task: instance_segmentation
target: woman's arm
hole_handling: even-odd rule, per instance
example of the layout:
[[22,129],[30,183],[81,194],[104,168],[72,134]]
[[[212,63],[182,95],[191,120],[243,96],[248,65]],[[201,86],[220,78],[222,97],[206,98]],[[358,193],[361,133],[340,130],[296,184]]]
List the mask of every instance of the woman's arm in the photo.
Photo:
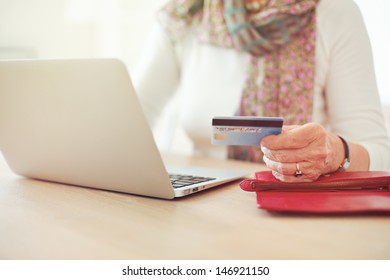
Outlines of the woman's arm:
[[158,118],[161,114],[165,106],[174,94],[179,82],[179,67],[172,43],[160,25],[156,23],[150,35],[145,48],[137,65],[131,74],[135,89],[138,94],[146,116],[152,126],[156,123]]
[[384,124],[384,120],[377,87],[371,47],[367,31],[360,11],[356,4],[350,0],[339,1],[335,0],[326,0],[319,4],[324,6],[318,13],[319,42],[323,44],[329,65],[328,73],[324,91],[329,127],[329,131],[344,138],[349,144],[351,152],[351,165],[350,170],[363,170],[367,167],[372,170],[388,170],[390,166],[390,141]]
[[[348,170],[388,170],[390,166],[390,141],[386,131],[376,83],[370,44],[361,14],[356,5],[351,1],[322,0],[318,9],[318,42],[325,51],[324,58],[328,63],[327,76],[323,91],[326,104],[327,128],[317,124],[309,124],[299,127],[286,127],[281,135],[266,137],[261,144],[266,164],[273,170],[276,177],[285,181],[311,181],[316,179],[321,175],[337,171],[340,165],[344,161],[345,153],[343,144],[338,136],[342,137],[348,142],[351,162]],[[293,176],[298,167],[304,175],[297,177]]]

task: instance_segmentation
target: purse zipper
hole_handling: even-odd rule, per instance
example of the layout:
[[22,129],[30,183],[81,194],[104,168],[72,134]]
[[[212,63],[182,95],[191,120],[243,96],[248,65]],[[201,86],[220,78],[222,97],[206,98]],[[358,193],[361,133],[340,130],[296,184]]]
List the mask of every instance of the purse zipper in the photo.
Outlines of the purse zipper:
[[313,184],[309,183],[303,183],[304,187],[300,184],[295,183],[269,184],[262,182],[260,183],[253,180],[250,184],[251,189],[255,190],[268,191],[339,191],[346,190],[350,191],[365,190],[369,190],[390,191],[389,186],[390,183],[388,179],[384,180],[358,181],[349,181],[333,182],[329,182],[319,183],[313,182]]

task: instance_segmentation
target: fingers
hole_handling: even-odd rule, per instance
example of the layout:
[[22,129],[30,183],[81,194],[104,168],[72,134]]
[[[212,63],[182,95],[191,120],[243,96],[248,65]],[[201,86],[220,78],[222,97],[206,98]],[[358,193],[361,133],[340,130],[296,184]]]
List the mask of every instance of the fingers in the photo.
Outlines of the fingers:
[[[278,179],[285,182],[306,182],[315,181],[321,175],[322,165],[316,165],[311,162],[304,162],[286,163],[282,163],[271,160],[264,156],[264,161],[268,167],[272,170],[274,176]],[[296,174],[300,170],[301,175],[297,177]]]
[[310,145],[304,147],[300,149],[289,149],[275,150],[271,150],[264,146],[261,146],[261,149],[264,155],[269,159],[277,162],[286,163],[293,163],[310,160],[315,161],[325,160],[323,159],[326,158],[327,154],[326,146],[322,145]]
[[[323,127],[317,124],[309,124],[301,126],[284,126],[282,134],[269,136],[263,139],[261,145],[261,149],[264,155],[264,161],[268,167],[272,170],[275,177],[285,182],[312,181],[316,180],[319,176],[323,174],[328,163],[329,153],[328,137],[327,133]],[[298,168],[302,172],[302,176],[295,176]]]
[[303,176],[298,178],[294,176],[289,176],[272,171],[274,177],[281,181],[289,183],[298,182],[312,182],[319,178],[318,177],[312,178],[308,176],[304,175]]
[[287,149],[297,149],[302,148],[308,145],[312,142],[319,138],[323,137],[326,133],[322,126],[314,123],[310,123],[300,126],[284,126],[281,134],[277,135],[271,135],[263,139],[261,145],[266,147],[272,150]]

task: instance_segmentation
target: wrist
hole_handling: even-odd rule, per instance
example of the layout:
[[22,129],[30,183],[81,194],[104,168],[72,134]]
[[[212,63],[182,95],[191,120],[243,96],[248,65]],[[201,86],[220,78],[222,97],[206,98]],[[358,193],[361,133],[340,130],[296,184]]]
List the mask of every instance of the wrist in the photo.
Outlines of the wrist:
[[327,162],[327,168],[325,168],[324,173],[325,174],[333,173],[338,171],[340,167],[343,163],[345,159],[345,154],[343,141],[335,134],[331,133],[329,133],[328,144],[329,152]]

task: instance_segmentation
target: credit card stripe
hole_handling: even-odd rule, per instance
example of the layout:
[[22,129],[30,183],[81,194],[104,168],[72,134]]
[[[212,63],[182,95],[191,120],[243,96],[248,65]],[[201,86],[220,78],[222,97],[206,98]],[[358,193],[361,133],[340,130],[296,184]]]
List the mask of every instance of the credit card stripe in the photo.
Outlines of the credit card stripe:
[[265,119],[219,119],[213,119],[212,121],[212,125],[215,126],[232,126],[253,127],[282,127],[283,123],[282,119],[278,120],[272,119],[267,120]]

